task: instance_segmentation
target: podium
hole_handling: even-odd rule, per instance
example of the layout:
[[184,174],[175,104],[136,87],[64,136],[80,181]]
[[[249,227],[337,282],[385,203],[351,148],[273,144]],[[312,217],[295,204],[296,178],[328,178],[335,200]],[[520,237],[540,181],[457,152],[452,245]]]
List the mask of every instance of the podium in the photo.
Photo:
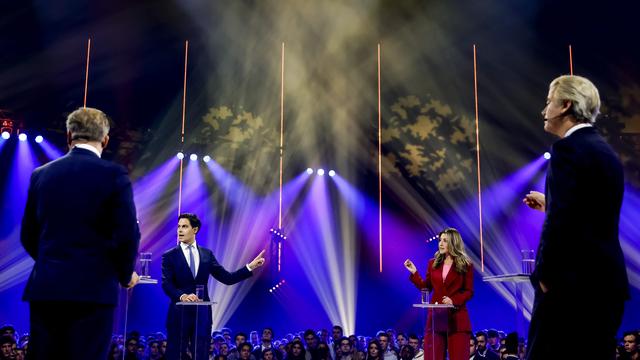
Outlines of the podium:
[[[440,333],[444,333],[447,338],[448,334],[449,312],[456,307],[451,304],[440,304],[420,303],[418,304],[413,304],[413,308],[421,308],[427,310],[427,322],[426,320],[427,327],[425,330],[425,336],[431,335],[431,338],[429,342],[425,341],[425,352],[429,351],[431,352],[431,359],[436,359],[435,349],[434,345],[436,332]],[[426,352],[425,354],[425,360],[428,358]],[[428,330],[430,334],[426,334]]]
[[522,283],[530,283],[530,274],[522,273],[513,273],[511,274],[506,274],[482,277],[484,282],[501,282],[512,283],[515,285],[516,319],[516,331],[527,339],[528,331],[525,325],[525,317],[522,290]]
[[177,352],[180,359],[184,358],[186,353],[190,354],[190,359],[197,360],[208,360],[208,349],[209,351],[211,329],[201,329],[203,322],[206,324],[207,320],[204,317],[211,317],[212,306],[218,303],[213,301],[198,301],[194,302],[177,302],[171,306],[175,306],[178,310],[181,324],[178,344],[171,344],[168,346],[178,346]]

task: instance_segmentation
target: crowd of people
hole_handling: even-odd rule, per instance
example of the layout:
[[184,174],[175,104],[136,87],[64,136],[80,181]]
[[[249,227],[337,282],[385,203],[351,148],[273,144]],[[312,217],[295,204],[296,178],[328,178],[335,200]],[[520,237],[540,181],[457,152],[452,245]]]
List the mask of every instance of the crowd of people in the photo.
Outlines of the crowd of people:
[[[293,333],[289,333],[278,339],[271,328],[264,328],[261,333],[254,331],[248,333],[240,332],[233,333],[231,329],[225,328],[212,333],[209,349],[209,360],[424,360],[423,337],[413,334],[407,334],[390,329],[380,331],[373,337],[358,335],[345,336],[342,327],[336,325],[331,329],[309,330]],[[524,359],[526,352],[526,344],[524,339],[516,334],[489,329],[475,332],[470,338],[470,359],[476,360],[485,359],[509,360]],[[136,331],[131,331],[126,335],[113,335],[108,354],[108,360],[164,360],[168,340],[163,332],[152,333],[145,336]],[[5,325],[0,330],[0,359],[23,360],[28,352],[29,334],[20,335],[12,325]],[[624,332],[616,349],[618,359],[640,359],[640,330]],[[59,358],[65,358],[63,353]]]

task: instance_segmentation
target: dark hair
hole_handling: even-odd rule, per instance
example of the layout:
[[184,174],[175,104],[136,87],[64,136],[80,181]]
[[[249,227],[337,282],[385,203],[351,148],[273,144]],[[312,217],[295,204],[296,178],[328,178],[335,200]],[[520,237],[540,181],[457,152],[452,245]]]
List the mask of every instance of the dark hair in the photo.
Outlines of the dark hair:
[[413,334],[409,334],[408,337],[408,339],[414,339],[419,340],[419,337],[415,334],[411,333]]
[[348,337],[342,336],[344,337],[342,337],[338,340],[338,344],[341,345],[342,345],[342,342],[346,340],[349,344],[351,347],[351,342]]
[[246,339],[244,340],[248,339],[248,337],[246,333],[242,332],[239,332],[235,334],[234,339],[235,340],[236,340],[238,336],[242,336]]
[[339,329],[342,334],[343,330],[341,326],[339,325],[335,325],[331,328],[334,329]]
[[505,338],[505,345],[507,354],[517,354],[518,352],[518,336],[517,332],[510,332]]
[[398,358],[400,359],[404,359],[401,356],[403,352],[404,351],[406,350],[407,351],[409,356],[405,359],[413,359],[415,355],[415,351],[413,347],[409,345],[403,345],[400,350],[398,354]]
[[372,339],[367,346],[366,357],[367,355],[367,360],[371,360],[373,359],[369,358],[369,347],[372,345],[376,345],[378,349],[378,356],[376,360],[383,360],[384,358],[384,350],[381,345],[379,341],[376,339]]
[[475,337],[477,338],[482,336],[483,337],[484,337],[486,341],[487,339],[487,335],[486,333],[482,331],[479,331],[475,333]]
[[634,339],[637,344],[639,339],[639,335],[637,331],[627,331],[623,333],[623,338],[629,336],[634,336]]
[[275,358],[276,356],[276,354],[273,348],[267,348],[262,351],[262,358],[264,358],[266,353],[269,352],[271,352],[273,357]]
[[16,341],[14,336],[10,335],[4,335],[0,336],[0,345],[7,344],[16,344]]
[[[305,359],[306,351],[304,345],[301,340],[295,340],[291,341],[288,345],[289,345],[286,358],[289,359]],[[299,356],[295,357],[293,354],[293,347],[297,345],[297,346],[300,346],[301,351]]]
[[183,218],[188,220],[190,224],[193,228],[198,228],[198,233],[201,227],[201,222],[197,216],[198,215],[196,215],[192,213],[183,213],[179,215],[178,220],[183,219]]
[[303,336],[306,338],[307,336],[311,335],[315,338],[316,336],[315,331],[311,329],[309,329],[305,331]]
[[253,347],[249,342],[245,342],[241,344],[238,347],[238,351],[241,351],[243,347],[248,347],[250,352],[253,348]]

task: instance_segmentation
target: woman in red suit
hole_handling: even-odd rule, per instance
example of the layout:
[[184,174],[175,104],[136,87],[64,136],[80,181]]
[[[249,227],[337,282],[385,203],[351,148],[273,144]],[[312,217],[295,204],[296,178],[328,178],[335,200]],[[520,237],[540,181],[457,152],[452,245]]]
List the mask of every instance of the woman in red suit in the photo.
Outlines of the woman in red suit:
[[407,259],[403,265],[411,272],[410,281],[419,289],[426,289],[432,293],[430,304],[452,304],[456,307],[452,309],[433,309],[429,311],[425,333],[425,345],[424,352],[425,360],[444,360],[448,350],[449,360],[468,360],[470,355],[469,341],[472,330],[466,304],[473,294],[473,269],[469,258],[466,254],[460,233],[455,228],[447,228],[439,234],[439,249],[428,263],[428,267],[425,280],[421,277],[412,261]]

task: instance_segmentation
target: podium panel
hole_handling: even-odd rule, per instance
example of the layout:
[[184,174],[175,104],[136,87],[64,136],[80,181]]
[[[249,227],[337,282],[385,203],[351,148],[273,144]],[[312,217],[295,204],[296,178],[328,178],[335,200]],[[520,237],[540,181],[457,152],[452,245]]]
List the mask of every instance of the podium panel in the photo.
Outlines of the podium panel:
[[[446,358],[446,354],[440,354],[436,353],[436,348],[443,349],[447,349],[442,342],[446,342],[449,334],[449,314],[456,306],[449,304],[435,304],[421,303],[419,304],[413,304],[413,307],[425,309],[427,317],[424,340],[425,344],[424,348],[425,352],[424,356],[424,360],[442,360]],[[441,346],[435,346],[440,343]]]

